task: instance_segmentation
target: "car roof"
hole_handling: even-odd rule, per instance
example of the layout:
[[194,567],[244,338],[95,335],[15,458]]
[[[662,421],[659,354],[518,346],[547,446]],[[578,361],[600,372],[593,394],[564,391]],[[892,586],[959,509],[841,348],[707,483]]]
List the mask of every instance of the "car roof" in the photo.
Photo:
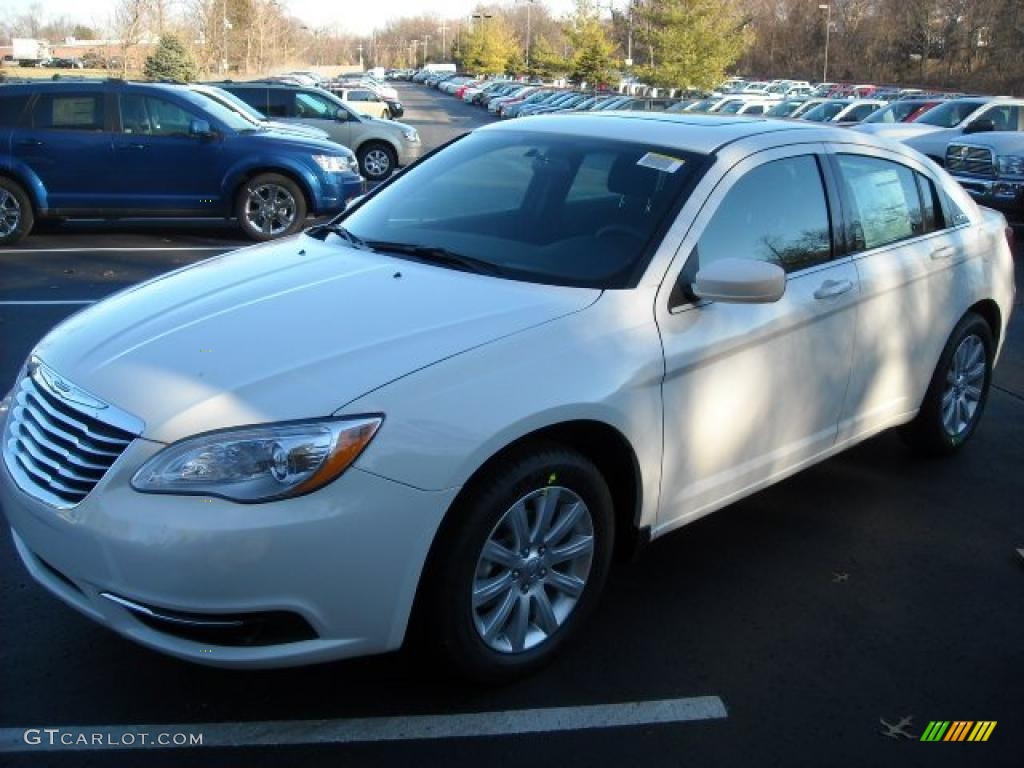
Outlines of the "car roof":
[[[710,155],[723,146],[747,138],[787,131],[801,134],[800,141],[851,140],[848,130],[792,121],[734,116],[726,117],[688,113],[671,113],[619,112],[589,112],[531,116],[528,120],[493,123],[476,130],[486,132],[499,132],[524,130],[576,135],[591,138],[609,138],[614,140],[637,141]],[[860,143],[860,136],[854,140]]]

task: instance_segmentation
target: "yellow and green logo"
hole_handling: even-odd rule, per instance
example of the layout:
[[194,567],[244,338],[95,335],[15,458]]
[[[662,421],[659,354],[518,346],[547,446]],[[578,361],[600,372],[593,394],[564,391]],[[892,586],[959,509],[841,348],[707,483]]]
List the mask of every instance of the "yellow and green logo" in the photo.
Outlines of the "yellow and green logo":
[[998,721],[931,721],[920,737],[920,741],[977,742],[988,741]]

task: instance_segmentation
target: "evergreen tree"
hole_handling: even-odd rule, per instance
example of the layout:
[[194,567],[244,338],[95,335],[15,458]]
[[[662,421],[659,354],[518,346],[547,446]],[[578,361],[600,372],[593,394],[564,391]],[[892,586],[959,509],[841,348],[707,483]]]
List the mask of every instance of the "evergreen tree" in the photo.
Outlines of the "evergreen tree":
[[731,5],[724,4],[718,0],[651,0],[638,8],[642,28],[649,30],[644,37],[654,62],[640,69],[640,78],[652,85],[664,87],[688,87],[711,89],[723,80],[727,69],[737,61],[749,45],[750,41]]
[[591,0],[577,0],[576,10],[565,32],[573,47],[573,55],[571,62],[570,77],[579,83],[583,83],[592,88],[609,82],[612,76],[612,55],[616,47],[610,39],[600,19],[597,4]]
[[194,80],[197,74],[195,62],[178,39],[172,35],[162,35],[154,53],[145,60],[144,73],[148,80],[171,80],[188,82]]

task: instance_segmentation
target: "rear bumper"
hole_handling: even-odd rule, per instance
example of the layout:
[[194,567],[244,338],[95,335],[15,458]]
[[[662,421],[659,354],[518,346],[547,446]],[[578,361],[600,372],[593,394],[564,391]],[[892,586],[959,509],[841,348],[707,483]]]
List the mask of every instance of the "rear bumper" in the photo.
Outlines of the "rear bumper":
[[986,179],[954,174],[954,178],[977,203],[1002,212],[1011,224],[1024,225],[1024,181],[1013,181]]

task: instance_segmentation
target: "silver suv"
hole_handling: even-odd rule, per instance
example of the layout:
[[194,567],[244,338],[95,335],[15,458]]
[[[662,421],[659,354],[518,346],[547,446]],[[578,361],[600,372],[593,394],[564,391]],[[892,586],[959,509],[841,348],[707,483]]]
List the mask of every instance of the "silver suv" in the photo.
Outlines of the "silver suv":
[[230,92],[273,120],[308,124],[326,131],[330,139],[356,152],[363,177],[373,181],[385,180],[397,167],[409,165],[422,155],[422,144],[415,128],[396,121],[381,120],[357,113],[333,94],[319,88],[299,86],[275,81],[225,82],[209,83]]

